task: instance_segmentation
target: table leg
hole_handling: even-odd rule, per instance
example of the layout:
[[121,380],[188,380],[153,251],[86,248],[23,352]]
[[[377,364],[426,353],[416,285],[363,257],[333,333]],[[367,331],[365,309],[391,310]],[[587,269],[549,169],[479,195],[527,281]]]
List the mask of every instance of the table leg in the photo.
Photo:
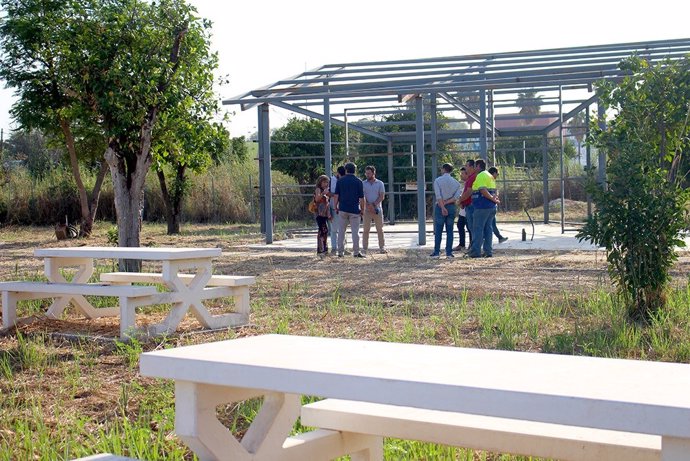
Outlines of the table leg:
[[[169,333],[173,332],[190,309],[203,326],[210,329],[222,327],[208,311],[201,300],[204,289],[212,276],[212,264],[210,259],[195,259],[189,260],[163,261],[162,277],[165,284],[170,290],[179,294],[182,300],[173,304],[171,310],[162,322],[148,327],[148,333],[154,335]],[[180,270],[193,269],[197,272],[193,278],[187,285],[178,275]]]
[[[249,461],[288,460],[328,460],[350,453],[358,453],[360,460],[382,459],[377,456],[381,451],[381,438],[356,434],[342,434],[338,432],[321,430],[305,434],[299,437],[288,438],[294,424],[300,413],[301,399],[299,395],[268,392],[250,389],[232,388],[181,381],[177,381],[175,389],[175,429],[178,436],[204,461],[229,460]],[[246,399],[264,396],[263,405],[242,439],[238,441],[216,418],[216,409],[218,405],[246,400]]]
[[[87,283],[94,271],[93,258],[55,258],[47,257],[45,260],[45,274],[50,282],[63,283],[67,283],[66,279],[61,275],[60,269],[66,267],[77,267],[77,271],[71,283]],[[72,302],[76,309],[88,318],[94,318],[115,314],[112,310],[105,311],[102,309],[97,309],[87,301],[84,296],[75,294],[56,298],[49,308],[46,314],[48,318],[59,318],[63,313],[68,304]]]
[[678,461],[690,459],[690,439],[685,438],[669,437],[664,436],[662,439],[662,446],[661,461]]

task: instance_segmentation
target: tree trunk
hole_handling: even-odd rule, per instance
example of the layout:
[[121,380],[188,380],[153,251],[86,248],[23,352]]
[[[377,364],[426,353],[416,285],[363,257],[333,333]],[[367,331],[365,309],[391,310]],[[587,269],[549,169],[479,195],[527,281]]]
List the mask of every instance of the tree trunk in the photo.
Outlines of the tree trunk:
[[[69,123],[65,118],[60,117],[59,122],[65,139],[66,145],[68,151],[71,169],[77,186],[81,213],[81,222],[79,235],[82,237],[90,237],[95,217],[95,207],[93,210],[90,206],[87,193],[81,177],[76,151],[73,134]],[[100,192],[100,184],[97,184],[99,190],[96,199],[96,205]]]
[[102,163],[95,182],[91,195],[91,199],[89,205],[89,213],[87,217],[82,216],[82,220],[80,226],[80,236],[85,238],[90,237],[97,212],[102,185],[106,174],[108,170],[108,164],[104,161]]
[[184,183],[185,179],[185,167],[178,165],[176,169],[176,180],[179,184],[174,185],[171,193],[167,186],[165,175],[164,171],[160,170],[157,173],[163,198],[167,225],[167,235],[180,234],[180,216],[183,197],[182,188],[178,185]]
[[[105,157],[111,172],[118,226],[118,241],[120,247],[140,247],[141,213],[143,209],[144,187],[145,178],[151,163],[150,154],[144,157],[138,156],[128,170],[126,159],[117,155],[113,147],[109,146],[106,151]],[[141,262],[137,260],[119,260],[119,271],[138,272],[141,268]]]

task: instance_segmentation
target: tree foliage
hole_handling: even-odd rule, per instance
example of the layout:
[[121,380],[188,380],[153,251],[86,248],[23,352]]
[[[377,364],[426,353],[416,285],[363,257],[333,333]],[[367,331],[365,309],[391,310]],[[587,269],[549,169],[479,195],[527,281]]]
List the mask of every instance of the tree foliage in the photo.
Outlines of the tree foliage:
[[[96,4],[89,0],[1,0],[0,5],[6,14],[0,21],[0,76],[10,87],[14,88],[19,99],[10,112],[14,119],[26,130],[38,129],[49,136],[62,139],[69,156],[69,162],[79,194],[81,217],[80,236],[90,236],[97,208],[101,185],[106,172],[105,163],[94,162],[94,146],[99,146],[101,158],[106,139],[92,117],[86,117],[84,107],[91,103],[80,98],[78,89],[81,76],[76,70],[83,57],[80,51],[80,44],[84,36],[84,25]],[[97,180],[90,194],[86,189],[82,180],[78,157],[86,158],[91,165],[96,163],[100,168]]]
[[634,56],[621,62],[621,68],[631,74],[618,84],[607,82],[600,84],[597,91],[603,105],[617,114],[609,125],[603,129],[592,124],[590,142],[607,154],[607,187],[600,187],[594,183],[594,174],[590,179],[590,192],[596,205],[595,213],[578,235],[581,240],[586,239],[606,248],[609,273],[628,308],[629,317],[635,321],[649,322],[666,304],[665,292],[670,278],[669,271],[677,257],[676,248],[684,245],[679,236],[681,231],[688,226],[687,216],[688,192],[681,187],[682,163],[690,145],[688,134],[688,119],[690,111],[690,63],[689,59],[652,66],[640,58]]
[[139,0],[0,0],[7,13],[1,24],[3,53],[0,65],[1,76],[17,91],[21,101],[13,108],[13,116],[24,126],[60,130],[66,140],[73,170],[79,183],[76,150],[79,140],[87,135],[100,136],[103,173],[109,168],[113,181],[118,219],[119,245],[138,246],[144,180],[151,165],[169,164],[177,173],[205,168],[212,157],[227,150],[228,133],[212,120],[218,111],[218,102],[213,93],[213,72],[217,65],[217,56],[209,50],[211,23],[198,17],[195,10],[183,0],[165,0],[154,2]]
[[[314,119],[307,119],[292,117],[284,126],[275,130],[271,136],[271,141],[305,141],[305,144],[295,143],[275,143],[271,144],[272,167],[295,178],[300,185],[313,185],[320,174],[331,174],[325,171],[324,150],[323,142],[324,138],[324,125],[322,121]],[[345,157],[344,138],[344,128],[337,126],[331,126],[331,138],[333,143],[341,143],[332,145],[332,163],[335,167],[342,162]],[[350,130],[350,141],[357,140],[357,135]]]

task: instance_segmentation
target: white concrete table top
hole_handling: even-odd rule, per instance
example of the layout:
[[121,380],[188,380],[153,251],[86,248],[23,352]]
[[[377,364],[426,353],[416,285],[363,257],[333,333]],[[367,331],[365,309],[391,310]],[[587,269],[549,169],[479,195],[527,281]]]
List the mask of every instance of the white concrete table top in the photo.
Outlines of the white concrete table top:
[[34,254],[36,257],[67,258],[106,258],[129,259],[152,260],[160,261],[186,259],[206,258],[221,257],[221,248],[171,248],[149,247],[91,247],[85,246],[83,247],[47,248],[39,249],[35,249]]
[[220,386],[256,389],[292,394],[311,395],[553,423],[651,434],[690,439],[690,365],[682,364],[435,346],[324,338],[266,335],[151,352],[142,354],[140,364],[142,375]]

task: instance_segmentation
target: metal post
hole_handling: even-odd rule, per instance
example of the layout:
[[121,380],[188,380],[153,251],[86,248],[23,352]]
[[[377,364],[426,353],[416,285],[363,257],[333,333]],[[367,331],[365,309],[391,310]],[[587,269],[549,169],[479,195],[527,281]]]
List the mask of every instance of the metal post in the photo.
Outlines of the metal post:
[[423,100],[422,95],[417,95],[415,99],[416,105],[416,136],[417,170],[417,197],[418,219],[418,244],[422,246],[426,245],[426,232],[425,228],[426,222],[426,212],[425,169],[424,146],[424,123]]
[[431,158],[431,175],[432,179],[438,172],[438,154],[437,150],[438,144],[437,127],[438,129],[437,120],[437,111],[436,94],[432,92],[430,99],[430,140],[432,157]]
[[[332,174],[332,153],[331,130],[330,103],[329,99],[325,97],[324,102],[324,150],[325,170],[325,174],[330,177]],[[327,81],[324,85],[328,85]]]
[[481,89],[480,94],[480,157],[486,162],[488,161],[487,144],[487,113],[486,102],[487,104],[486,90]]
[[[591,171],[591,148],[588,142],[586,145],[586,167],[588,172]],[[589,138],[590,130],[589,126],[590,112],[590,106],[587,106],[585,114],[586,114],[586,136],[585,140]],[[592,199],[590,194],[587,194],[587,212],[588,218],[592,216]]]
[[542,168],[543,184],[543,204],[544,224],[549,224],[549,200],[550,196],[549,183],[548,140],[548,135],[546,132],[543,136]]
[[388,191],[387,195],[388,201],[388,216],[389,224],[395,224],[395,202],[394,183],[393,152],[392,141],[389,137],[387,148],[388,178]]
[[263,126],[262,107],[260,104],[257,111],[258,117],[257,133],[258,149],[258,156],[259,166],[258,170],[259,176],[259,210],[260,230],[261,234],[266,232],[266,224],[264,219],[265,215],[266,201],[266,196],[264,174],[264,168],[265,160],[264,155],[263,138],[262,134],[264,130]]
[[[598,151],[598,176],[597,181],[601,187],[605,188],[606,178],[606,157],[604,152],[600,148]],[[600,100],[597,104],[598,110],[598,122],[600,130],[605,130],[606,128],[605,109]]]
[[269,105],[265,103],[260,105],[260,123],[261,129],[259,135],[260,139],[259,148],[263,153],[263,174],[264,194],[265,198],[263,211],[264,215],[266,243],[270,245],[273,241],[273,224],[272,201],[271,159],[270,145],[269,112]]
[[562,234],[565,233],[565,197],[564,199],[565,191],[564,164],[564,157],[563,116],[562,90],[562,86],[559,85],[559,133],[560,155],[560,186],[561,220],[561,230]]
[[491,126],[491,133],[490,131],[491,139],[491,150],[493,162],[494,167],[497,163],[496,156],[496,140],[495,121],[494,94],[493,90],[489,90],[489,115]]
[[349,130],[347,112],[347,108],[345,108],[344,111],[344,117],[345,139],[345,156],[347,161],[349,161]]

